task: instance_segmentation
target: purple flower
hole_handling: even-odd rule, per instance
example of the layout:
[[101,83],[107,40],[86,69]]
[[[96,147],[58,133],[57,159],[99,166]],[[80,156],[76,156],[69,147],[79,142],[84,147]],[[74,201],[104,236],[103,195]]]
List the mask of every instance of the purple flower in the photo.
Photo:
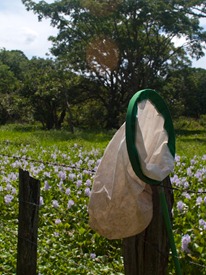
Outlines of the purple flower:
[[90,256],[91,259],[95,259],[96,258],[96,254],[95,253],[91,253]]
[[67,188],[65,192],[67,196],[68,195],[69,196],[71,192],[70,188]]
[[202,219],[199,220],[199,225],[204,227],[206,224],[206,222]]
[[180,156],[176,155],[175,156],[175,161],[178,162],[180,161]]
[[183,211],[186,205],[181,201],[178,201],[177,205],[177,209],[181,212]]
[[60,224],[61,223],[61,219],[56,219],[55,222],[55,224]]
[[82,180],[77,180],[76,185],[78,189],[82,184]]
[[87,179],[85,184],[87,187],[91,186],[91,180],[89,179]]
[[76,176],[74,173],[70,173],[69,175],[69,179],[73,181]]
[[62,179],[57,186],[58,186],[60,191],[63,192],[63,184]]
[[6,204],[10,204],[14,197],[13,196],[8,194],[9,195],[5,195],[4,198],[4,200]]
[[185,198],[190,199],[191,199],[190,193],[189,195],[187,192],[183,192],[182,194]]
[[40,195],[39,206],[42,206],[44,203],[43,197],[41,196]]
[[45,181],[44,186],[44,190],[46,191],[50,189],[51,187],[48,183],[48,181]]
[[186,180],[184,183],[184,187],[185,189],[189,187],[189,184]]
[[66,178],[66,173],[62,171],[60,171],[58,177],[59,175],[59,177],[63,182]]
[[53,200],[52,202],[52,206],[55,208],[58,208],[59,206],[59,204],[57,200]]
[[192,170],[190,166],[188,169],[187,167],[187,175],[191,177],[192,175]]
[[202,197],[198,197],[196,200],[196,204],[199,205],[201,204],[203,200]]
[[68,210],[69,209],[74,205],[74,201],[73,200],[69,200],[67,206]]
[[85,192],[84,192],[86,196],[90,197],[91,193],[91,191],[89,187],[88,186],[85,190]]
[[51,176],[50,172],[45,171],[44,173],[44,177],[45,176],[49,178],[51,178]]
[[182,251],[187,252],[191,251],[190,250],[189,251],[188,246],[191,241],[191,239],[189,235],[187,234],[183,236],[181,241],[181,245]]
[[204,154],[202,158],[202,160],[206,160],[206,154]]

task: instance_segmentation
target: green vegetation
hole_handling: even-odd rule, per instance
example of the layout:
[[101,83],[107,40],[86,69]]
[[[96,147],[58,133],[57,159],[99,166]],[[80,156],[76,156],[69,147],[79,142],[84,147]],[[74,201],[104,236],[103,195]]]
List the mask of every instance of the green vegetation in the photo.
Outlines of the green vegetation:
[[[121,241],[109,241],[101,237],[89,228],[88,221],[87,204],[94,174],[92,171],[96,169],[104,149],[112,136],[113,132],[105,133],[77,131],[73,134],[65,130],[43,131],[40,126],[13,125],[3,125],[0,129],[0,163],[1,167],[0,184],[0,221],[0,248],[1,252],[0,265],[0,273],[6,275],[15,274],[17,245],[18,189],[18,171],[19,167],[29,171],[31,175],[41,180],[41,204],[39,214],[40,218],[38,234],[38,273],[43,274],[82,274],[86,275],[113,274],[123,274],[123,261],[121,251]],[[175,172],[171,176],[173,187],[178,188],[174,192],[175,198],[174,209],[173,230],[182,268],[186,274],[200,274],[205,275],[206,256],[204,234],[206,227],[205,213],[206,209],[206,197],[204,193],[206,180],[205,168],[206,162],[206,141],[205,131],[198,121],[183,119],[175,122],[175,127],[178,134],[177,139],[177,151]],[[174,265],[171,257],[169,264],[169,274],[174,274]]]
[[[174,118],[182,116],[197,118],[206,114],[206,95],[205,91],[206,83],[206,69],[191,68],[190,58],[201,58],[204,54],[206,32],[200,25],[200,19],[205,17],[206,5],[203,1],[188,0],[186,4],[181,1],[166,1],[162,0],[150,1],[127,1],[117,0],[111,1],[89,0],[60,0],[49,3],[42,1],[22,0],[26,9],[37,14],[40,20],[47,17],[58,30],[57,37],[49,37],[52,43],[51,54],[52,58],[40,58],[34,57],[29,60],[22,51],[0,49],[0,125],[16,122],[23,123],[33,123],[40,122],[44,129],[60,129],[66,126],[72,132],[75,127],[85,129],[117,129],[124,121],[126,109],[131,98],[137,91],[148,88],[157,90],[166,101]],[[185,43],[178,47],[174,42],[178,38],[182,39]]]
[[[16,259],[18,203],[18,171],[19,167],[29,171],[31,175],[41,181],[40,215],[38,249],[38,274],[86,274],[96,275],[103,274],[114,275],[123,274],[123,263],[120,241],[111,242],[101,237],[89,228],[88,221],[87,205],[95,170],[106,146],[117,128],[123,123],[129,100],[137,90],[148,88],[157,90],[165,100],[174,119],[177,141],[176,167],[171,179],[175,190],[174,219],[174,233],[180,257],[180,261],[185,274],[200,274],[205,275],[206,257],[204,234],[206,227],[205,213],[206,209],[205,182],[206,150],[206,70],[191,68],[189,57],[198,58],[204,55],[204,49],[206,33],[200,26],[200,19],[206,16],[206,4],[201,1],[154,1],[148,0],[142,1],[58,0],[49,4],[45,1],[22,0],[26,9],[35,12],[40,20],[45,17],[51,20],[51,25],[59,27],[57,37],[49,37],[52,42],[51,57],[46,59],[34,57],[29,60],[22,51],[0,49],[0,172],[0,274],[15,274]],[[185,39],[186,43],[177,47],[173,42],[176,37]],[[174,274],[174,267],[170,260],[168,274]]]
[[200,156],[206,153],[206,116],[202,116],[200,120],[196,120],[189,118],[180,118],[179,120],[175,121],[174,120],[174,124],[176,135],[176,150],[177,154],[182,156],[186,156],[192,159],[194,155]]

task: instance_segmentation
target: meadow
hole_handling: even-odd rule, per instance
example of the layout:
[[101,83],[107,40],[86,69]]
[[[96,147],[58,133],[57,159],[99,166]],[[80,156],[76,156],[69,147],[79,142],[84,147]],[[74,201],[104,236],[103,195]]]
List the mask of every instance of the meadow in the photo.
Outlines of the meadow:
[[[87,206],[95,171],[101,159],[104,150],[115,131],[105,132],[93,132],[76,130],[74,135],[65,130],[55,131],[44,131],[37,125],[8,125],[0,127],[0,228],[0,274],[15,274],[16,269],[18,216],[18,178],[19,168],[29,171],[31,176],[41,181],[41,196],[39,208],[38,253],[38,275],[51,274],[89,274],[93,275],[106,274],[124,274],[121,241],[109,241],[95,233],[89,228]],[[173,231],[178,252],[181,266],[185,274],[206,274],[206,243],[205,239],[206,223],[206,130],[201,124],[188,120],[175,121],[176,135],[176,148],[175,169],[171,177],[174,190],[175,201],[173,209]],[[175,274],[172,258],[170,258],[168,274]]]

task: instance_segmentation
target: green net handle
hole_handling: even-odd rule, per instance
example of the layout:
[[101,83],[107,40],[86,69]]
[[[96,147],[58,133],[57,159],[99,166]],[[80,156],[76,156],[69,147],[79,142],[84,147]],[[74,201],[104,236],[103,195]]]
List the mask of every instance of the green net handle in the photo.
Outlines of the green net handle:
[[163,115],[164,121],[164,127],[168,134],[168,147],[173,157],[175,156],[175,138],[174,129],[170,113],[168,108],[166,104],[160,95],[155,91],[151,89],[144,89],[146,90],[141,90],[134,95],[131,99],[128,106],[126,118],[126,139],[127,149],[130,161],[133,169],[135,173],[140,179],[149,184],[156,185],[160,183],[159,181],[150,178],[143,174],[140,163],[140,159],[138,153],[135,143],[135,138],[138,134],[136,131],[136,123],[138,107],[138,103],[144,100],[149,100],[155,107],[158,112]]

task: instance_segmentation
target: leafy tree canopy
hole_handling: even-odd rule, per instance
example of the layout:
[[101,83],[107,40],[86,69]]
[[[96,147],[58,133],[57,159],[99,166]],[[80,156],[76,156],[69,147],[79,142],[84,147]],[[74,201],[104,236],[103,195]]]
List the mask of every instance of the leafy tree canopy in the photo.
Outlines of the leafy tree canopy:
[[[205,1],[192,0],[157,0],[153,1],[149,0],[113,0],[109,1],[95,0],[62,0],[56,1],[50,4],[44,1],[37,2],[30,0],[21,0],[28,10],[33,10],[38,16],[40,20],[44,17],[50,19],[53,26],[57,27],[59,31],[56,37],[49,37],[53,44],[52,53],[61,60],[67,63],[67,68],[96,81],[105,88],[104,103],[107,109],[108,115],[108,127],[118,127],[118,117],[125,109],[133,93],[140,89],[149,87],[158,89],[160,84],[159,79],[166,76],[169,68],[180,69],[183,64],[190,64],[188,56],[199,58],[203,56],[204,42],[206,37],[206,33],[200,25],[199,19],[206,16],[206,5]],[[174,38],[184,38],[185,42],[183,46],[177,47],[174,43]]]

